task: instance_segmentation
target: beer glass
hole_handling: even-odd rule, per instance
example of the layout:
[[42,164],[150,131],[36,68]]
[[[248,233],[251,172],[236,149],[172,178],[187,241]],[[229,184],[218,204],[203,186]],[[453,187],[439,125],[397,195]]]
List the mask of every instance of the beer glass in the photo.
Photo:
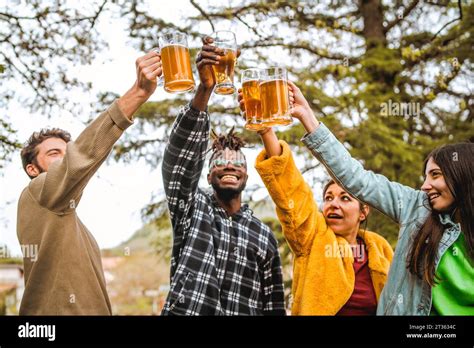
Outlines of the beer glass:
[[162,76],[158,82],[161,86],[162,83],[166,92],[173,93],[181,93],[193,90],[195,88],[195,84],[191,66],[189,49],[187,43],[187,38],[185,34],[176,32],[160,35],[159,42],[159,52],[161,56],[163,72]]
[[289,94],[287,74],[287,69],[280,67],[273,67],[262,70],[260,84],[259,82],[262,112],[262,122],[265,127],[268,127],[280,125],[287,125],[292,123],[292,118],[289,112],[290,107],[289,102]]
[[259,84],[260,80],[260,69],[245,69],[241,74],[242,91],[245,108],[246,119],[246,123],[244,127],[249,130],[257,131],[264,128],[262,125],[262,114],[261,105]]
[[234,70],[236,62],[237,46],[235,35],[232,31],[217,31],[212,34],[213,41],[214,39],[213,45],[224,50],[224,56],[220,56],[219,64],[212,66],[216,83],[214,91],[217,94],[224,95],[233,94],[236,89],[233,82],[234,78]]

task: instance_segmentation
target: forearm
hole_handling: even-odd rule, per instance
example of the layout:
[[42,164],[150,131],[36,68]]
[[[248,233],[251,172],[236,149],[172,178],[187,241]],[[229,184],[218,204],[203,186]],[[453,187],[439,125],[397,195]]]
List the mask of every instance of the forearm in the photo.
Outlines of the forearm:
[[[206,113],[195,110],[188,105],[181,112],[176,119],[170,135],[168,144],[165,149],[163,159],[163,169],[170,168],[164,172],[164,179],[167,181],[171,180],[175,181],[181,178],[189,178],[195,174],[199,177],[200,173],[194,173],[197,167],[201,167],[204,161],[209,139],[209,118]],[[177,166],[181,167],[178,171]]]
[[191,106],[195,109],[199,111],[206,111],[210,97],[212,93],[213,88],[207,88],[200,84],[197,89],[196,93],[191,103]]
[[259,134],[261,138],[264,145],[267,156],[267,157],[280,156],[282,152],[282,149],[278,139],[273,129],[272,128],[268,128],[263,131],[259,132]]
[[300,120],[305,129],[307,133],[311,133],[315,131],[319,126],[320,124],[319,122],[312,111],[310,110],[308,113],[303,116],[302,116]]
[[209,116],[204,112],[200,112],[188,106],[181,111],[176,120],[171,132],[168,145],[166,147],[163,158],[162,173],[165,191],[167,196],[170,213],[173,221],[178,221],[187,210],[197,189],[198,183],[204,164],[206,152],[208,146],[209,132]]
[[292,250],[297,254],[301,254],[306,252],[310,241],[317,229],[318,208],[313,196],[311,189],[296,166],[287,143],[279,141],[283,153],[279,156],[268,157],[266,151],[262,151],[257,157],[256,164],[256,168],[277,208],[277,214],[287,240],[290,244]]
[[373,173],[372,171],[365,170],[360,162],[353,158],[347,150],[324,125],[320,125],[315,131],[306,135],[303,139],[304,143],[318,160],[324,165],[333,179],[358,199],[374,207],[398,222],[403,221],[405,214],[418,204],[422,204],[420,200],[419,192],[411,188],[398,183],[389,181],[385,176]]
[[79,196],[91,177],[105,160],[115,143],[122,134],[124,130],[133,123],[125,117],[117,103],[113,103],[109,108],[98,117],[80,134],[76,140],[68,143],[66,153],[63,159],[54,163],[49,169],[43,181],[39,180],[34,180],[31,185],[31,191],[37,198],[40,204],[53,211],[62,211],[70,206],[71,199],[76,201]]
[[119,107],[122,112],[128,119],[132,120],[135,113],[140,107],[142,105],[148,100],[149,96],[142,90],[138,88],[136,84],[131,88],[121,97],[117,101]]

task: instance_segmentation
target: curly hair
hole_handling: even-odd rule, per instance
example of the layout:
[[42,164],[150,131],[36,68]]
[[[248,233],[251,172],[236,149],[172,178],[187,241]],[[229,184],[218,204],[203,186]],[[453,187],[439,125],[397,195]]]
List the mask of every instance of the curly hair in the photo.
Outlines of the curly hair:
[[210,160],[211,161],[216,154],[220,151],[224,150],[226,148],[236,151],[241,151],[241,148],[245,147],[246,144],[245,141],[234,132],[234,128],[233,126],[227,134],[222,134],[218,135],[213,128],[211,132],[211,137],[213,140],[211,148],[212,154]]
[[228,134],[221,134],[219,135],[212,129],[211,136],[213,139],[212,147],[211,148],[213,152],[214,152],[228,148],[231,150],[239,151],[243,147],[246,145],[244,140],[234,133],[234,127],[232,127]]

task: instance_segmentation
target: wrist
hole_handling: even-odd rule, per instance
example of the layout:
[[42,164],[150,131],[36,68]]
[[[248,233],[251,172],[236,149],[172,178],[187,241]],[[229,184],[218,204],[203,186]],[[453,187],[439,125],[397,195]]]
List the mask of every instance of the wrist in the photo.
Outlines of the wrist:
[[212,93],[213,89],[205,86],[201,83],[198,87],[195,94],[193,100],[192,98],[191,106],[195,109],[201,111],[205,111],[207,108],[208,102]]
[[263,138],[266,134],[270,132],[273,129],[270,127],[266,128],[265,128],[257,131],[257,132],[260,136],[261,137]]
[[139,108],[143,104],[147,101],[150,95],[141,90],[134,86],[123,95],[117,101],[119,107],[126,117],[132,120],[134,114]]
[[213,84],[212,86],[208,86],[202,83],[200,83],[198,87],[198,91],[200,91],[207,94],[212,94],[213,90],[215,85]]
[[122,96],[125,97],[133,99],[139,102],[141,101],[142,103],[146,102],[151,95],[153,93],[150,93],[140,88],[135,84]]
[[303,125],[305,129],[308,133],[312,133],[319,126],[319,122],[312,111],[308,111],[310,112],[303,114],[300,120]]

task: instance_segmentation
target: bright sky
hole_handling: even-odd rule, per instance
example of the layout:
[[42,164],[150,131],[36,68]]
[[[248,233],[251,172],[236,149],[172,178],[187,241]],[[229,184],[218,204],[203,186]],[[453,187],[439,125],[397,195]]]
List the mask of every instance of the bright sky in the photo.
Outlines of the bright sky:
[[[139,211],[152,199],[153,194],[163,192],[160,167],[152,170],[142,161],[132,163],[128,165],[120,164],[111,161],[104,164],[90,182],[85,191],[78,209],[79,216],[96,238],[101,248],[107,248],[115,246],[127,239],[143,225]],[[122,95],[135,82],[135,59],[145,53],[136,51],[127,41],[124,23],[117,14],[112,15],[108,11],[107,16],[102,16],[97,24],[98,30],[109,46],[108,50],[102,51],[97,59],[89,66],[80,66],[69,69],[70,73],[84,82],[92,82],[94,88],[87,93],[75,93],[71,96],[85,105],[95,100],[97,93],[109,91]],[[16,209],[19,195],[30,180],[22,170],[19,152],[6,167],[2,177],[0,174],[0,245],[6,244],[13,253],[19,255],[21,250],[16,235]],[[58,127],[69,130],[75,139],[84,128],[82,121],[91,114],[89,110],[85,110],[83,115],[75,115],[64,111],[58,112],[57,116],[49,119],[40,113],[32,113],[17,102],[11,102],[5,113],[18,133],[18,139],[23,142],[35,131],[47,127]],[[174,0],[155,2],[151,1],[149,11],[166,20],[177,22],[183,17],[197,14],[197,10],[186,0]],[[262,184],[253,166],[257,154],[261,147],[246,150],[247,160],[249,164],[249,178],[248,185]],[[219,29],[236,31],[238,43],[244,41],[249,34],[249,30],[234,20],[219,25]],[[159,88],[149,100],[155,101],[172,97]],[[252,51],[243,51],[239,60],[253,61]],[[275,49],[271,55],[277,64],[287,58],[281,57],[279,51]],[[19,91],[27,91],[24,87],[9,80],[9,87]],[[437,104],[451,110],[454,106],[445,100],[437,100]],[[471,90],[467,81],[460,81],[460,90]],[[262,188],[254,198],[258,199],[267,196],[266,190]],[[210,24],[204,23],[201,32],[211,32]],[[313,187],[316,199],[321,196],[320,187]],[[237,104],[236,99],[226,97],[226,102]],[[326,176],[321,169],[314,174],[318,177]],[[303,167],[302,158],[297,158],[297,167]],[[222,5],[222,1],[210,0],[208,2]],[[0,8],[4,6],[5,0],[0,0]],[[20,1],[15,1],[15,6],[22,6]],[[75,7],[82,4],[70,1]],[[194,48],[199,42],[190,42]],[[430,70],[433,75],[438,70]],[[208,186],[204,180],[201,185]],[[300,64],[309,64],[301,60]],[[212,97],[210,103],[216,102]],[[238,77],[235,82],[239,86]]]
[[[163,192],[161,168],[151,169],[142,161],[128,165],[111,162],[103,165],[87,186],[77,210],[79,216],[95,237],[101,249],[115,246],[127,239],[143,224],[140,214],[140,209],[150,202],[153,192]],[[103,52],[90,66],[78,67],[70,72],[85,82],[89,81],[93,83],[93,91],[73,96],[87,103],[93,100],[98,92],[112,91],[122,95],[135,81],[135,72],[134,61],[142,54],[127,44],[123,24],[116,18],[104,18],[98,23],[99,29],[110,48]],[[0,178],[0,244],[6,244],[13,255],[20,255],[21,251],[16,234],[17,203],[20,193],[29,182],[29,179],[22,169],[19,152],[6,167],[4,173]],[[18,139],[23,142],[35,131],[47,127],[59,127],[68,130],[75,139],[85,127],[78,118],[67,111],[49,119],[39,113],[33,114],[18,103],[12,102],[7,112],[14,128],[18,130]],[[169,19],[179,19],[183,13],[190,14],[194,9],[187,0],[175,0],[171,2],[160,2],[158,10],[162,18]],[[258,149],[246,150],[247,160],[249,164],[249,185],[260,183],[260,179],[253,166]],[[171,97],[161,89],[154,94],[150,100],[158,100]],[[267,191],[261,190],[259,197],[265,196]],[[206,181],[201,184],[207,186]],[[16,87],[21,91],[21,86]]]

